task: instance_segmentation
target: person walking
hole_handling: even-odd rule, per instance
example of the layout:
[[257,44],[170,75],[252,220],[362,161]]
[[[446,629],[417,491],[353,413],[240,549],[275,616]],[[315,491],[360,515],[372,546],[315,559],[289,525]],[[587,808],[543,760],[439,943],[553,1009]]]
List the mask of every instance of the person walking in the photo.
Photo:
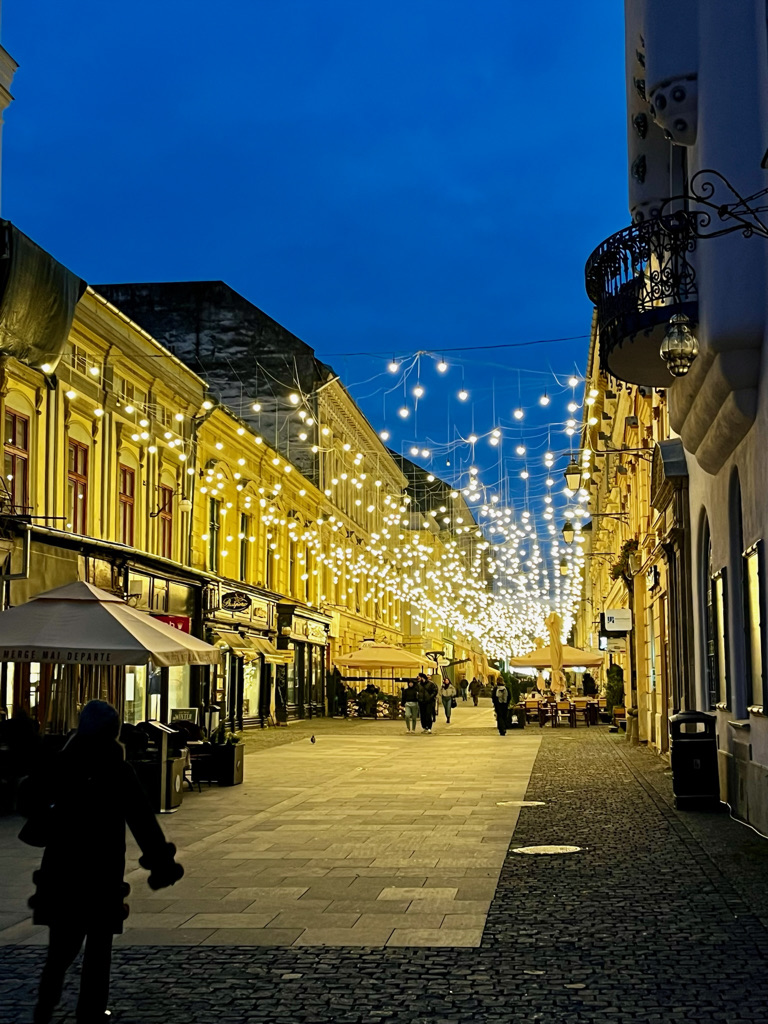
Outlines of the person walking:
[[478,706],[478,698],[483,688],[482,683],[474,676],[469,686],[469,692],[475,706]]
[[79,1024],[93,1024],[109,1020],[108,1001],[113,934],[122,932],[128,909],[124,902],[130,888],[124,881],[126,824],[143,852],[138,864],[150,871],[148,883],[154,890],[172,885],[183,876],[184,870],[175,860],[176,846],[167,842],[133,768],[124,760],[124,749],[118,741],[120,719],[115,708],[103,701],[93,699],[82,709],[77,730],[55,760],[50,783],[18,837],[31,845],[45,848],[40,869],[34,873],[36,891],[29,901],[35,923],[49,926],[49,943],[33,1018],[34,1024],[48,1024],[60,1000],[66,972],[85,942],[76,1019]]
[[422,732],[431,733],[435,718],[435,703],[438,692],[437,685],[423,673],[419,673],[417,678],[418,702]]
[[415,681],[410,680],[405,688],[402,690],[401,701],[404,711],[404,715],[407,732],[416,732],[416,726],[419,708],[419,692]]
[[467,702],[468,698],[468,682],[465,676],[460,679],[459,685],[461,690],[462,698],[462,702]]
[[506,735],[508,724],[508,719],[510,696],[509,691],[503,681],[502,677],[498,677],[497,681],[492,690],[492,700],[496,716],[497,726],[500,735]]
[[451,724],[451,715],[452,709],[456,704],[456,690],[454,686],[448,678],[444,678],[440,690],[440,695],[446,719],[446,724]]

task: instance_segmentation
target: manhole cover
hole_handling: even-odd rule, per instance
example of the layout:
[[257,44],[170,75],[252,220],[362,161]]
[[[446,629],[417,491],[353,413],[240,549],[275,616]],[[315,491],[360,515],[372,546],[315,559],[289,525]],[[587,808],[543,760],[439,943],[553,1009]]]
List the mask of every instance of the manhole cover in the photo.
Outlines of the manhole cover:
[[579,852],[583,849],[577,846],[557,845],[545,845],[541,846],[530,846],[513,849],[512,852],[517,854],[532,855],[546,855],[569,854]]
[[511,800],[507,800],[505,801],[497,801],[497,806],[533,807],[540,806],[546,806],[545,802],[541,801]]

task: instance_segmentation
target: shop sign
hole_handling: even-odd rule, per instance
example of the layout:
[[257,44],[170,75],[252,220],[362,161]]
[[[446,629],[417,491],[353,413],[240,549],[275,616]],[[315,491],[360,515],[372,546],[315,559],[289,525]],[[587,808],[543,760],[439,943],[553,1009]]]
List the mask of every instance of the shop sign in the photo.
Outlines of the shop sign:
[[613,633],[626,633],[632,629],[632,614],[631,610],[624,608],[606,610],[604,614],[604,627],[606,632]]
[[232,591],[222,594],[220,605],[222,609],[232,612],[246,612],[250,607],[252,602],[249,595],[241,591]]
[[20,648],[0,648],[0,660],[4,662],[75,663],[84,664],[123,664],[122,660],[113,661],[113,651],[73,650],[64,651],[60,648],[47,649],[43,647],[24,647]]
[[153,615],[154,618],[178,630],[189,634],[191,631],[191,622],[190,617],[186,616],[172,615],[166,615]]
[[654,565],[649,568],[646,573],[646,585],[649,591],[655,589],[659,584],[659,571],[658,566]]
[[614,654],[625,654],[627,649],[627,643],[625,638],[607,638],[606,643],[606,648],[609,653]]

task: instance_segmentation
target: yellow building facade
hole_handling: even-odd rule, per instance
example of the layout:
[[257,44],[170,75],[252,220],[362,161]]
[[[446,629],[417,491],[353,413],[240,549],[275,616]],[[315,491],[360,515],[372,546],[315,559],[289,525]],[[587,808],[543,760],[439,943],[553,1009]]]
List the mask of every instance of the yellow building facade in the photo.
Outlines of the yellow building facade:
[[[132,605],[222,647],[223,661],[219,669],[130,667],[120,687],[100,695],[119,703],[129,723],[151,718],[169,721],[190,708],[216,707],[234,728],[335,711],[335,691],[328,685],[335,658],[372,638],[481,665],[483,652],[468,637],[449,635],[435,610],[441,601],[434,571],[456,547],[452,522],[442,530],[411,504],[406,475],[337,379],[305,399],[296,411],[298,434],[306,432],[319,468],[312,480],[249,423],[215,400],[204,380],[94,289],[85,288],[55,365],[5,354],[0,361],[0,421],[4,426],[4,471],[0,502],[0,556],[4,561],[2,607],[16,606],[54,587],[82,579],[126,598]],[[58,725],[49,666],[6,662],[0,670],[0,702],[9,711],[24,709],[51,731]]]
[[[624,672],[625,705],[637,726],[636,737],[664,754],[668,749],[668,718],[673,713],[686,705],[691,684],[690,562],[686,464],[681,444],[670,431],[665,391],[619,383],[599,370],[597,337],[593,336],[586,385],[586,399],[580,459],[591,519],[582,532],[585,567],[584,591],[575,626],[576,645],[607,647],[611,662],[620,666]],[[632,612],[632,630],[619,637],[604,629],[606,612],[625,608]],[[634,721],[629,726],[630,737],[635,737]]]

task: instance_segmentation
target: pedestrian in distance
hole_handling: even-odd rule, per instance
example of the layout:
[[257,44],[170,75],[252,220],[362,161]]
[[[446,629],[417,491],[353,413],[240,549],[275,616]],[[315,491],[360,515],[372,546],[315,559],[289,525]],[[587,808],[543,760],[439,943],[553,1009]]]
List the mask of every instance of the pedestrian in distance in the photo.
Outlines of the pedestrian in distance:
[[124,902],[130,887],[124,882],[126,824],[143,852],[139,864],[150,872],[148,883],[153,890],[173,885],[185,872],[175,860],[175,846],[167,842],[133,768],[124,760],[124,749],[119,742],[120,719],[115,708],[101,700],[90,701],[81,712],[78,729],[55,759],[50,782],[40,788],[44,796],[31,811],[19,837],[28,844],[45,848],[40,869],[34,873],[36,892],[30,899],[34,923],[49,927],[49,943],[33,1018],[34,1024],[48,1024],[61,998],[65,974],[85,942],[76,1015],[77,1024],[93,1024],[109,1020],[108,1001],[113,934],[122,932],[128,909]]
[[482,691],[483,687],[482,683],[474,676],[469,686],[469,692],[475,706],[478,706],[478,698]]
[[465,676],[460,679],[459,685],[461,690],[462,698],[462,702],[467,702],[468,698],[468,682]]
[[446,719],[446,724],[451,725],[451,714],[452,710],[456,705],[456,690],[454,686],[448,678],[444,678],[440,690],[440,695]]
[[404,715],[407,732],[413,732],[415,735],[419,708],[419,693],[415,680],[410,680],[405,688],[402,690],[401,701],[404,711]]
[[422,672],[418,674],[417,681],[419,713],[422,730],[426,733],[431,733],[435,718],[435,703],[438,692],[438,686]]
[[500,735],[505,736],[507,731],[510,697],[509,691],[500,676],[493,688],[491,696],[496,716],[497,726]]

